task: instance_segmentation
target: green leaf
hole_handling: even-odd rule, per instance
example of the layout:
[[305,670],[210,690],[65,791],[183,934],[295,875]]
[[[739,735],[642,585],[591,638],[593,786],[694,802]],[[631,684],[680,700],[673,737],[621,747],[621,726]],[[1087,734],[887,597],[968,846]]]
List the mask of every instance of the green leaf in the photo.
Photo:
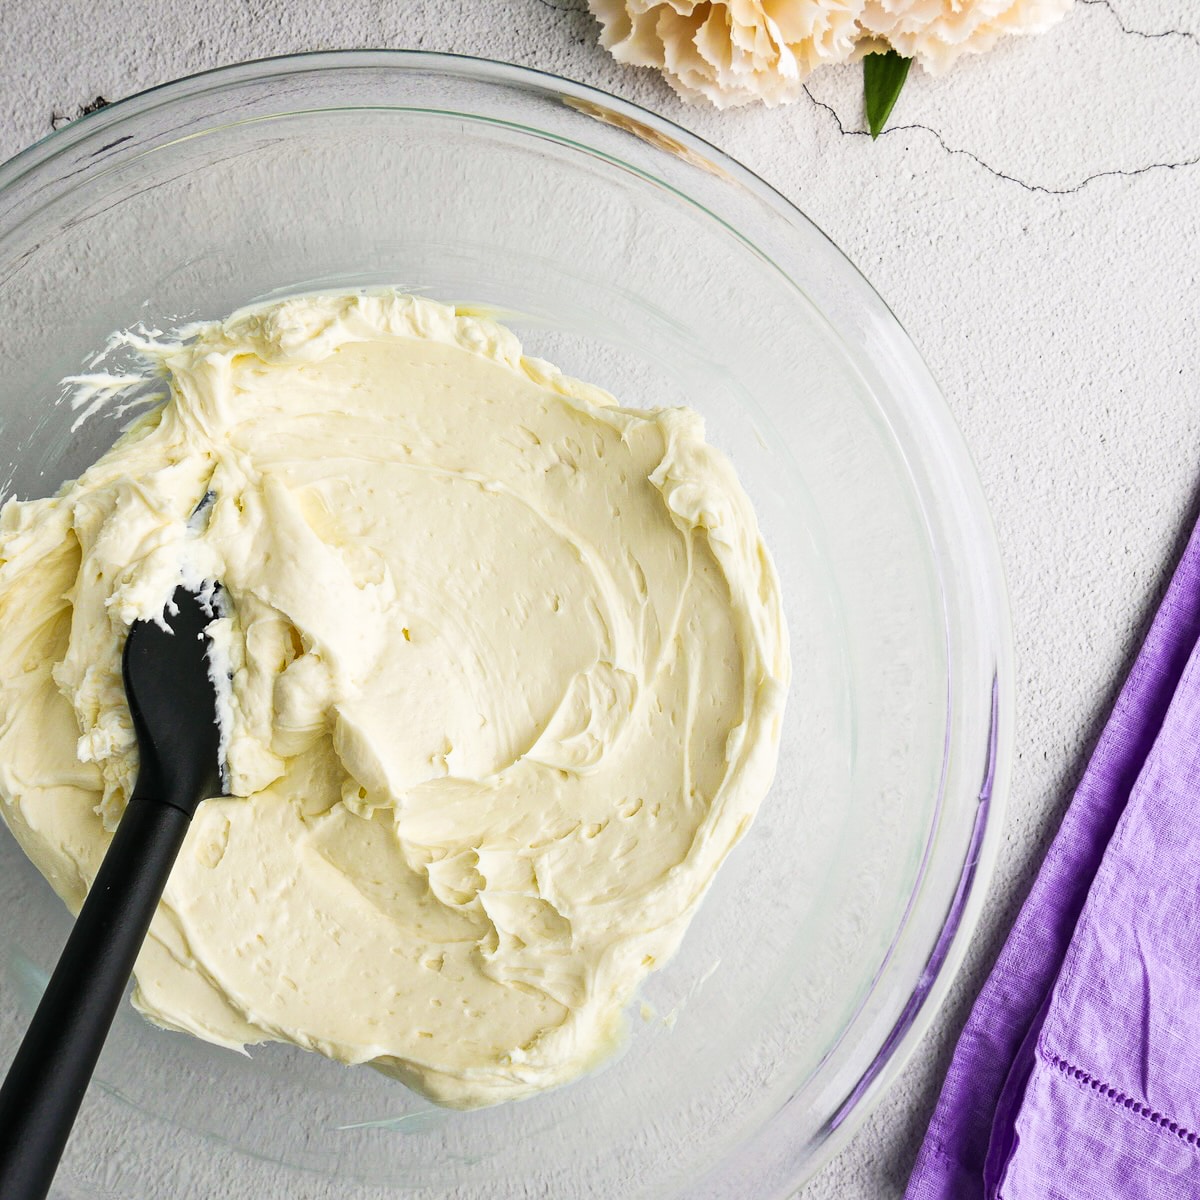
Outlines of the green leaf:
[[873,53],[865,56],[863,60],[864,76],[864,100],[867,122],[873,140],[882,132],[907,79],[912,60],[900,55],[893,49],[883,54]]

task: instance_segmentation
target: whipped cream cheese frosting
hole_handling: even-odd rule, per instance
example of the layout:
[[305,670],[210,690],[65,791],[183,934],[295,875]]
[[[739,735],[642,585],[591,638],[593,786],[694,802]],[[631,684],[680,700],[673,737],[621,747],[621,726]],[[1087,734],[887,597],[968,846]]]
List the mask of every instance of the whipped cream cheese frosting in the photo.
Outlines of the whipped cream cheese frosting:
[[225,684],[220,690],[229,795],[201,805],[137,963],[134,1004],[153,1021],[231,1048],[276,1039],[390,1072],[436,1102],[466,1109],[524,1096],[579,1076],[620,1043],[624,1011],[640,981],[672,955],[723,859],[745,831],[772,782],[790,666],[777,579],[746,494],[689,409],[636,410],[523,354],[513,333],[473,312],[390,293],[309,296],[248,310],[144,351],[169,382],[169,397],[56,497],[6,503],[0,515],[0,812],[26,852],[73,911],[80,906],[133,786],[137,749],[119,675],[123,639],[132,620],[159,617],[179,580],[220,580],[223,606],[211,629]]

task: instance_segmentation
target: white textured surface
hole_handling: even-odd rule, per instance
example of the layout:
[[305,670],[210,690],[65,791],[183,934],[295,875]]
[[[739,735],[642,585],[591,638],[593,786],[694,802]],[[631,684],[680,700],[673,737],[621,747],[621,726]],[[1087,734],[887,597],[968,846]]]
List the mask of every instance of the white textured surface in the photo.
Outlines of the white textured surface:
[[[973,451],[994,513],[1012,593],[1017,645],[1017,754],[1003,856],[983,924],[949,1003],[897,1086],[849,1147],[802,1194],[805,1200],[889,1200],[900,1195],[957,1031],[1058,820],[1196,509],[1200,474],[1200,356],[1196,305],[1200,225],[1200,8],[1191,0],[1082,0],[1064,23],[1044,38],[1009,45],[936,81],[915,74],[896,109],[893,128],[874,144],[860,133],[859,74],[841,68],[813,79],[806,101],[786,110],[718,113],[685,107],[653,74],[617,67],[596,44],[597,29],[580,0],[210,0],[202,6],[144,2],[139,20],[127,0],[93,0],[48,7],[37,0],[6,0],[0,54],[0,157],[47,133],[53,114],[70,114],[99,93],[111,99],[188,72],[260,55],[350,46],[421,47],[505,58],[588,82],[663,112],[733,154],[791,198],[847,252],[888,300],[932,366]],[[183,1142],[154,1196],[221,1196],[242,1200],[281,1195],[269,1168]],[[133,1128],[119,1106],[90,1101],[76,1139],[126,1157],[164,1129]],[[314,1183],[303,1200],[337,1196]]]

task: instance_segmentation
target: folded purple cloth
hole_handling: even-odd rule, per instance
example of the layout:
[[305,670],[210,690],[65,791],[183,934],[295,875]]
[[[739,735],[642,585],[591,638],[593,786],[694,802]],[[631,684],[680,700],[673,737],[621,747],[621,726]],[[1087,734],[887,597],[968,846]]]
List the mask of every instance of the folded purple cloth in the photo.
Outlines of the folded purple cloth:
[[1192,538],[1037,879],[962,1034],[906,1193],[907,1200],[1168,1200],[1200,1197],[1200,646],[1200,526]]

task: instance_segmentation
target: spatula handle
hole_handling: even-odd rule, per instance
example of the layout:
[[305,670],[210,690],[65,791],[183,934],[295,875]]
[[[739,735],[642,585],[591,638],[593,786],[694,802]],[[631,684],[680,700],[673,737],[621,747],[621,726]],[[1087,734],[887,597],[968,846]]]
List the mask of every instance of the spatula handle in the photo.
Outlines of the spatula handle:
[[0,1091],[0,1196],[5,1200],[41,1200],[47,1194],[72,1125],[159,900],[190,823],[189,816],[174,806],[136,796],[127,806],[37,1010]]

